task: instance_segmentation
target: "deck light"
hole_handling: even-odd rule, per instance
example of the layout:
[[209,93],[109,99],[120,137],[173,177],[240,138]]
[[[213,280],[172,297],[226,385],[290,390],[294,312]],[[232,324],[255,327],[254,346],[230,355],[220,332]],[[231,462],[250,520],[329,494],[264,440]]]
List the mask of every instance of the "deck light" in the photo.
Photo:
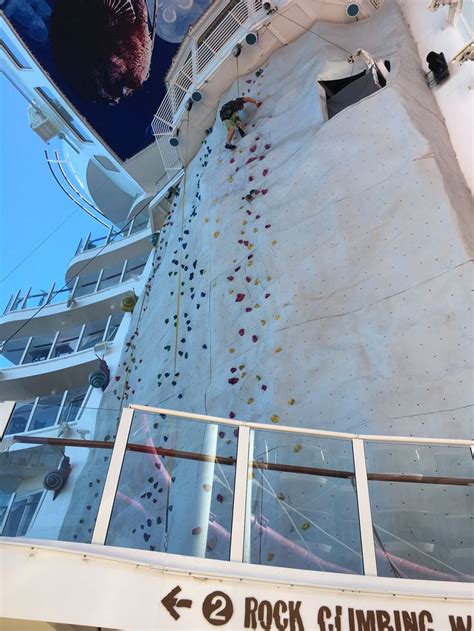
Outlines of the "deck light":
[[169,137],[169,143],[172,147],[176,147],[179,146],[179,139],[176,135]]
[[246,43],[250,46],[252,46],[256,44],[258,40],[258,34],[253,32],[251,32],[247,34],[245,38]]
[[199,90],[195,90],[191,95],[192,101],[196,102],[200,102],[202,99],[202,94]]
[[354,2],[352,2],[346,5],[346,13],[349,17],[353,18],[358,16],[360,9],[359,5]]

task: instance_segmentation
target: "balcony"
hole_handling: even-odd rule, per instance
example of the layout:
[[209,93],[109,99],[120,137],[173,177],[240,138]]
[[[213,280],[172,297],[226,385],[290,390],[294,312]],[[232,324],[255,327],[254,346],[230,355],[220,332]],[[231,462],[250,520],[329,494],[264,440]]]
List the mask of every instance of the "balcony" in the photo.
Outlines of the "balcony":
[[53,333],[13,339],[3,344],[0,359],[0,400],[12,399],[16,400],[36,394],[50,394],[53,390],[58,391],[74,388],[83,383],[87,383],[88,375],[97,362],[97,352],[103,354],[115,338],[124,314],[119,312],[93,322],[67,327]]

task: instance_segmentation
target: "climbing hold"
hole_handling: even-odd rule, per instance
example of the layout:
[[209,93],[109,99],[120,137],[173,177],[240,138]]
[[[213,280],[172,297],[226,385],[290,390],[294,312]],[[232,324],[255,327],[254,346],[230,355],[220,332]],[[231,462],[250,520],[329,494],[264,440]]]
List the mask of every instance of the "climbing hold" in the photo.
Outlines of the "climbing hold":
[[254,343],[258,341],[258,339],[257,335],[252,335],[252,342],[254,342]]
[[298,443],[297,442],[293,448],[293,450],[296,454],[297,453],[302,450],[302,445]]
[[283,349],[279,346],[278,345],[275,349],[275,353],[280,353],[282,350]]
[[277,494],[277,498],[280,500],[285,500],[285,496],[283,492],[280,492]]
[[250,405],[254,402],[254,398],[251,397],[247,399],[247,404]]
[[235,302],[240,302],[244,300],[245,296],[245,294],[239,293],[236,297]]
[[240,329],[239,331],[239,335],[242,336],[245,334],[245,329]]
[[295,404],[296,402],[297,401],[293,398],[292,398],[288,400],[288,404],[291,406]]
[[275,555],[273,554],[275,553],[269,552],[267,555],[267,559],[268,561],[272,561]]
[[192,535],[199,535],[201,533],[202,529],[200,527],[196,527],[192,529]]
[[231,385],[234,385],[238,383],[239,382],[239,378],[235,377],[228,379],[228,383]]
[[235,413],[232,411],[230,411],[229,414],[229,418],[231,419],[235,418]]
[[217,502],[222,503],[224,502],[224,496],[221,494],[217,494],[216,497]]
[[309,529],[310,527],[310,523],[308,522],[304,522],[301,527],[303,531],[304,529],[305,531]]
[[213,234],[214,238],[218,238],[220,234],[220,232],[219,231],[215,231]]
[[205,484],[207,483],[203,484],[203,487],[204,491],[209,492],[210,492],[211,488],[212,488],[210,484]]
[[230,348],[229,351],[229,353],[234,353],[235,352],[235,348]]
[[264,391],[268,390],[267,389],[267,385],[263,384],[262,383],[261,389]]
[[271,421],[273,423],[278,423],[280,421],[280,417],[278,415],[274,414],[273,416],[272,414]]

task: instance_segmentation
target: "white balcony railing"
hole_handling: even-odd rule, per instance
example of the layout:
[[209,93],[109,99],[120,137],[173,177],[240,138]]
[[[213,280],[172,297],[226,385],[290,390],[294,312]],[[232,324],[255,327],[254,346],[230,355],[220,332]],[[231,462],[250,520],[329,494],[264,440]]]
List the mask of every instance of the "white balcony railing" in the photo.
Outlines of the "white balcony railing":
[[[53,492],[44,500],[39,511],[19,533],[16,529],[17,520],[5,516],[3,535],[40,540],[55,528],[59,540],[144,550],[259,565],[344,574],[461,582],[472,581],[473,534],[469,516],[473,484],[472,441],[460,440],[351,434],[239,421],[134,405],[123,410],[116,437],[107,434],[103,441],[18,435],[9,438],[15,450],[33,446],[38,468],[29,472],[21,459],[7,472],[13,479],[27,483],[28,493],[40,493],[51,449],[59,450],[72,474],[64,473],[63,502],[52,504]],[[0,454],[5,460],[1,473],[17,451]],[[101,432],[107,431],[106,417],[101,417]],[[115,414],[110,425],[115,433]],[[43,449],[45,464],[40,468]]]

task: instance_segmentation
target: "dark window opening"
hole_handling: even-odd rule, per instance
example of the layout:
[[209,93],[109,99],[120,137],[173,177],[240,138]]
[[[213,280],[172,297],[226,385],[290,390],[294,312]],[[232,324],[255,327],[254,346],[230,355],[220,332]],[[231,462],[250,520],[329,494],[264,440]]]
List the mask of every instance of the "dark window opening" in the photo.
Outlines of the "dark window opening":
[[377,85],[371,71],[365,71],[356,75],[329,81],[319,81],[326,93],[328,114],[329,119],[348,107],[354,104],[382,88],[386,83],[381,74],[382,73],[378,73],[380,85]]

